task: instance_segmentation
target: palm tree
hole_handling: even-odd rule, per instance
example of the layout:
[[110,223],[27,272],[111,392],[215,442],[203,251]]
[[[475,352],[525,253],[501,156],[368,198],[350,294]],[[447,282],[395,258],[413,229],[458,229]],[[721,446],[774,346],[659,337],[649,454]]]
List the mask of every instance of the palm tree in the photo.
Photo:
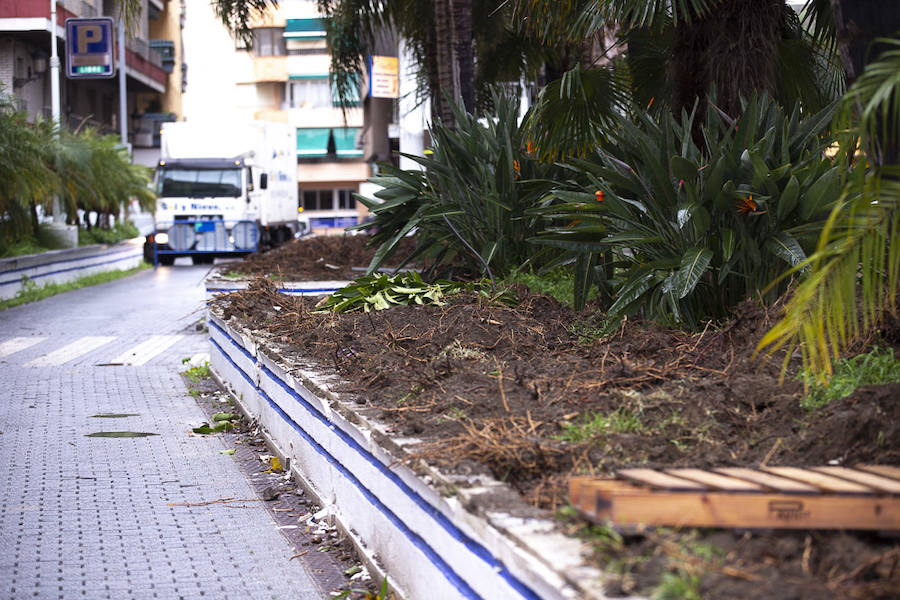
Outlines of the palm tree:
[[0,228],[5,241],[16,241],[24,235],[37,233],[37,206],[49,199],[59,180],[49,166],[49,150],[53,143],[55,127],[45,121],[39,121],[32,126],[27,123],[26,114],[18,110],[10,97],[0,87]]

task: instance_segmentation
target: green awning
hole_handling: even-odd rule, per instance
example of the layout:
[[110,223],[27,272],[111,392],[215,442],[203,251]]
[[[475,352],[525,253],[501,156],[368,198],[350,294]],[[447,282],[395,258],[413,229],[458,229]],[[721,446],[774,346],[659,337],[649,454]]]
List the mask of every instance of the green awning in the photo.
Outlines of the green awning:
[[284,35],[285,38],[308,39],[320,39],[326,37],[326,23],[324,19],[314,18],[306,19],[287,19]]
[[356,140],[359,128],[297,128],[297,157],[308,158],[327,157],[328,150],[329,135],[333,132],[337,157],[342,158],[363,157],[363,151],[356,148]]
[[330,75],[326,74],[290,74],[289,77],[290,80],[315,80],[328,79]]

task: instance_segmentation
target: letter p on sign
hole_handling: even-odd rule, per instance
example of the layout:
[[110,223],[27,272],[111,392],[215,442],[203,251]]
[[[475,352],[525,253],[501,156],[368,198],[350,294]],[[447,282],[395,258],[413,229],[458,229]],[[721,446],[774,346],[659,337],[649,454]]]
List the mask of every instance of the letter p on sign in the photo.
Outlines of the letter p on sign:
[[103,43],[103,29],[98,25],[85,25],[77,28],[78,35],[77,44],[77,54],[85,54],[89,53],[90,44]]

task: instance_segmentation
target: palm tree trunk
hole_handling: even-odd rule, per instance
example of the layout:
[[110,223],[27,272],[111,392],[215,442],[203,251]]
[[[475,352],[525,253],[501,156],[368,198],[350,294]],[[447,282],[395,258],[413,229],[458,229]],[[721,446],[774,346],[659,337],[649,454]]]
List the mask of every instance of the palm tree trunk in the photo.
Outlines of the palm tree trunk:
[[714,90],[716,104],[729,115],[736,116],[741,112],[741,98],[760,92],[773,92],[775,85],[775,60],[780,27],[786,10],[784,0],[722,0],[709,15],[686,23],[681,21],[675,28],[675,39],[670,67],[675,85],[673,108],[677,115],[684,109],[690,111],[698,101],[702,110],[705,106],[706,95]]
[[453,15],[451,9],[451,0],[434,0],[434,32],[437,81],[432,83],[432,88],[437,87],[437,93],[432,95],[433,115],[441,121],[447,127],[455,128],[455,120],[447,96],[456,101],[459,97],[459,90],[455,66],[455,51],[453,35]]

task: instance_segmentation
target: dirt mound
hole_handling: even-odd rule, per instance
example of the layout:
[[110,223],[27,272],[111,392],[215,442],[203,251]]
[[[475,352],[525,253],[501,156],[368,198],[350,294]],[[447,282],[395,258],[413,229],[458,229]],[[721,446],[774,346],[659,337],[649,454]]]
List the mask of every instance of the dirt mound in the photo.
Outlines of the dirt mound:
[[[239,263],[232,263],[220,268],[220,273],[225,274],[231,272],[249,276],[260,275],[284,281],[325,280],[354,279],[364,274],[371,261],[376,249],[368,245],[370,238],[364,235],[340,235],[338,236],[314,236],[288,242],[280,247],[264,253],[252,254]],[[397,256],[402,259],[411,251],[413,242],[405,240]]]

